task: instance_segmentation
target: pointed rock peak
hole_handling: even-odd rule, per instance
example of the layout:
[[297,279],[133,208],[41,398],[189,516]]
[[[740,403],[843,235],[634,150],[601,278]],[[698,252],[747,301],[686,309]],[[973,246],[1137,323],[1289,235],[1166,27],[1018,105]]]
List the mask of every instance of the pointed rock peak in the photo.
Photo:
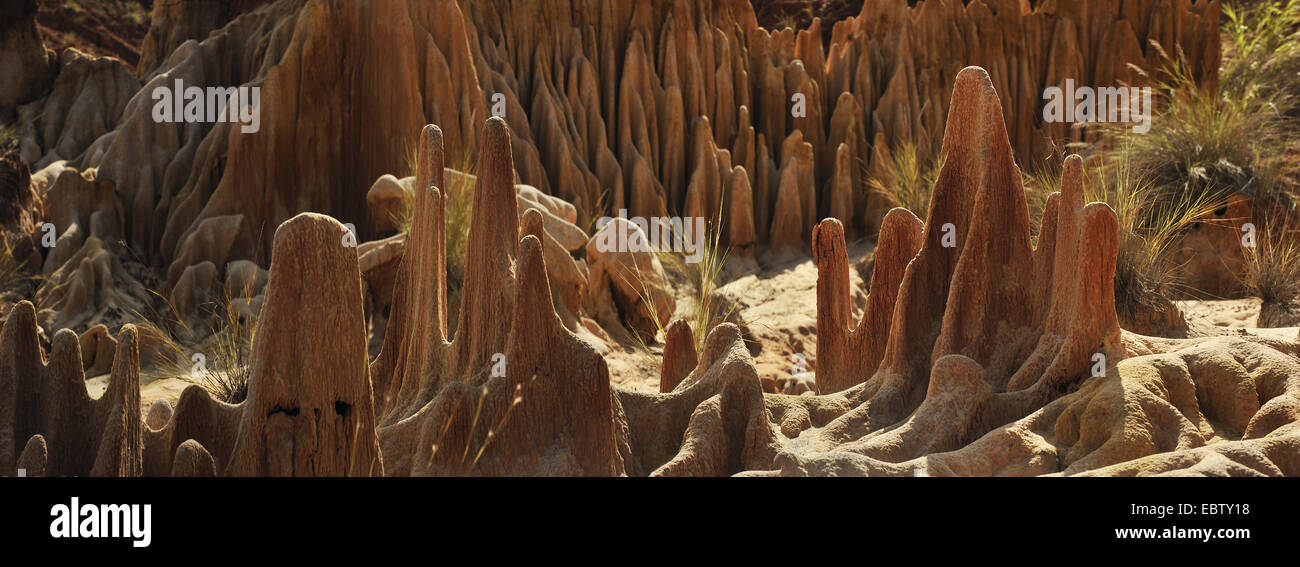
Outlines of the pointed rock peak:
[[15,469],[23,469],[27,477],[43,477],[47,475],[47,467],[49,454],[47,444],[43,435],[37,434],[29,438],[24,448],[18,457]]
[[5,323],[5,329],[12,325],[16,328],[21,327],[25,328],[30,327],[34,332],[36,329],[36,312],[33,303],[27,300],[23,300],[13,306]]
[[213,457],[199,442],[190,438],[179,445],[174,455],[171,470],[171,477],[216,477],[216,467]]
[[[511,146],[511,131],[505,119],[498,116],[493,116],[485,121],[482,136],[481,152],[488,160],[503,160],[511,165],[513,171],[513,158],[510,152]],[[492,171],[492,167],[488,164],[488,171]]]
[[417,154],[417,176],[415,188],[416,192],[422,192],[432,185],[440,189],[445,188],[444,181],[444,165],[445,161],[443,135],[441,130],[437,125],[429,124],[424,127],[419,136]]
[[697,146],[705,143],[709,144],[713,144],[713,131],[710,119],[704,115],[700,115],[692,120],[692,126],[697,142]]
[[842,264],[847,267],[847,261],[843,225],[838,219],[828,217],[815,226],[812,234],[814,262],[819,270],[838,269]]
[[474,197],[473,216],[469,241],[472,248],[491,254],[498,250],[512,251],[516,242],[518,220],[510,130],[505,120],[499,117],[488,119],[483,130],[479,159],[476,193]]
[[[82,369],[82,361],[79,337],[72,330],[64,328],[56,332],[52,340],[48,367],[55,378],[79,387],[84,391],[84,373]],[[68,383],[60,385],[66,387]]]
[[1062,196],[1061,205],[1077,209],[1084,205],[1083,184],[1083,160],[1078,154],[1072,154],[1065,159],[1063,166],[1061,190]]
[[660,393],[670,393],[696,368],[698,361],[695,345],[694,335],[688,322],[679,318],[671,324],[666,331],[663,361],[661,369],[660,386]]
[[464,369],[484,368],[492,356],[504,347],[509,336],[514,299],[516,251],[519,247],[518,212],[511,151],[511,134],[506,122],[498,117],[492,117],[484,126],[479,157],[477,183],[465,259],[464,294],[455,338],[457,363]]
[[540,239],[537,235],[527,234],[518,242],[519,254],[516,272],[518,280],[516,307],[519,314],[516,317],[516,325],[535,325],[541,322],[555,322],[550,327],[562,327],[553,307],[548,276],[546,272],[542,244]]
[[0,336],[0,350],[7,362],[22,359],[24,364],[43,363],[44,357],[38,342],[38,336],[39,330],[36,319],[36,310],[30,301],[24,300],[13,306],[3,326],[3,332]]
[[813,243],[818,272],[817,289],[817,350],[815,379],[817,391],[824,394],[841,391],[862,382],[874,373],[882,358],[891,332],[890,326],[899,290],[906,268],[920,248],[921,223],[911,212],[901,208],[895,208],[886,215],[879,236],[867,302],[860,321],[853,322],[849,282],[849,268],[842,226],[834,219],[823,220],[814,230]]
[[[699,355],[700,362],[710,367],[733,352],[732,345],[739,341],[743,344],[743,338],[739,328],[733,323],[727,322],[718,325],[709,331]],[[746,350],[742,348],[741,351],[747,354]]]
[[921,246],[922,222],[909,209],[898,207],[888,211],[882,222],[874,258],[874,266],[870,284],[870,293],[874,295],[887,289],[891,298],[895,296],[908,266],[916,256]]
[[540,211],[536,209],[530,209],[524,212],[520,236],[522,238],[529,235],[533,236],[541,240],[543,237],[544,226],[543,224],[544,220]]
[[[880,245],[893,244],[898,240],[912,235],[921,228],[923,222],[911,211],[902,207],[895,207],[886,214],[881,225],[881,234],[879,238]],[[915,254],[908,254],[908,260]]]
[[12,308],[0,334],[0,475],[11,474],[14,457],[23,436],[32,434],[35,425],[33,413],[39,399],[40,373],[44,359],[38,340],[38,331],[33,303],[22,300]]
[[380,411],[391,410],[405,383],[414,388],[427,373],[429,354],[447,335],[446,288],[444,280],[446,269],[444,174],[444,153],[442,132],[438,126],[430,124],[423,128],[418,138],[417,175],[410,227],[397,272],[390,313],[380,353],[370,368],[375,400]]
[[790,159],[781,171],[775,207],[773,211],[770,232],[770,249],[777,254],[797,251],[802,243],[803,233],[801,212],[803,208],[800,197],[798,168],[794,158]]
[[[928,246],[955,248],[959,254],[967,245],[967,236],[983,238],[988,234],[968,235],[973,226],[984,222],[1007,223],[998,230],[1017,240],[1016,252],[1028,247],[1028,222],[1025,198],[1006,129],[1000,100],[987,71],[973,66],[962,69],[956,78],[942,145],[945,158],[935,185],[926,223],[926,241]],[[941,240],[945,235],[949,238],[947,245]]]
[[733,257],[751,257],[756,240],[756,235],[753,212],[753,191],[747,171],[742,166],[735,166],[732,170],[732,185],[728,198],[729,210],[727,218],[728,230],[728,244],[731,248]]
[[[120,330],[110,378],[110,383],[104,397],[119,401],[131,401],[138,421],[139,405],[139,366],[138,331],[135,325],[127,324]],[[129,411],[133,408],[123,408]]]
[[[96,402],[102,413],[106,408],[110,417],[105,421],[99,451],[91,471],[92,475],[104,474],[123,477],[141,476],[143,472],[142,459],[143,444],[142,437],[143,424],[140,413],[140,383],[138,358],[137,331],[135,325],[125,325],[120,332],[119,341],[108,388],[103,396]],[[120,419],[114,417],[120,415]]]
[[971,155],[983,155],[995,149],[1004,148],[1009,152],[1010,146],[1003,118],[1001,102],[987,71],[977,66],[969,66],[958,72],[950,102],[948,118],[943,143],[943,148],[950,161],[956,156]]
[[858,381],[859,377],[845,375],[839,364],[823,364],[830,360],[838,361],[843,351],[847,350],[851,331],[848,263],[842,225],[837,219],[827,218],[814,227],[812,234],[812,245],[814,260],[817,270],[817,309],[816,313],[818,356],[817,386],[819,391],[826,393],[841,390],[843,386]]

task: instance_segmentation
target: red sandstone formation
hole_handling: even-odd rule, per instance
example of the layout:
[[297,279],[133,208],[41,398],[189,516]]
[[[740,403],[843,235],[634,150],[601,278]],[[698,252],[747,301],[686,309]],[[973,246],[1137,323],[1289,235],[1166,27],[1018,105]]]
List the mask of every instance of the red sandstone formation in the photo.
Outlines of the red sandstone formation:
[[[1042,89],[1070,76],[1090,86],[1133,82],[1160,63],[1153,42],[1185,51],[1194,76],[1212,84],[1218,61],[1217,1],[1173,0],[1160,9],[1100,0],[1026,7],[1023,2],[877,1],[833,27],[826,50],[820,21],[802,32],[761,30],[746,2],[564,0],[496,3],[394,0],[354,4],[281,0],[255,8],[194,43],[213,23],[194,20],[190,2],[160,8],[142,66],[144,84],[76,52],[4,62],[45,87],[0,100],[15,107],[42,217],[57,228],[57,244],[44,254],[38,304],[20,303],[7,314],[0,347],[0,474],[219,475],[759,475],[1300,474],[1300,342],[1255,338],[1171,341],[1123,333],[1113,300],[1117,220],[1107,205],[1084,203],[1079,158],[1065,161],[1061,192],[1048,201],[1036,247],[1016,158],[1088,134],[1041,123],[1035,106]],[[739,262],[773,262],[811,250],[818,274],[816,391],[802,396],[764,393],[743,329],[729,322],[704,331],[679,320],[668,326],[658,393],[616,386],[603,354],[631,333],[650,337],[675,314],[672,296],[653,292],[666,276],[653,253],[600,251],[583,228],[594,216],[624,208],[634,215],[710,217]],[[140,415],[138,370],[147,350],[145,333],[113,319],[154,301],[124,257],[130,248],[158,273],[160,291],[188,318],[222,293],[246,306],[239,316],[256,321],[247,400],[227,405],[196,386]],[[893,144],[941,138],[945,158],[925,220],[867,197],[864,174]],[[152,118],[151,90],[180,81],[261,87],[262,130],[244,133],[236,123],[159,123]],[[463,284],[454,329],[446,281],[449,191],[473,191]],[[848,239],[878,232],[874,271],[860,318],[849,298]],[[84,396],[86,372],[112,375],[102,398]],[[419,171],[412,179],[388,178],[413,147]],[[410,228],[396,236],[393,213],[410,203]],[[36,53],[23,36],[0,29],[1,38]]]
[[[1164,7],[1100,0],[1029,7],[1013,0],[969,3],[935,0],[910,8],[904,0],[866,3],[860,15],[836,23],[825,49],[821,21],[800,32],[762,30],[746,2],[562,0],[496,3],[384,1],[367,3],[219,2],[221,10],[202,10],[210,1],[160,2],[141,63],[145,85],[80,56],[63,54],[50,95],[17,94],[25,160],[39,168],[61,159],[116,185],[121,201],[125,241],[168,270],[168,289],[191,266],[210,261],[220,272],[233,259],[266,260],[275,226],[302,210],[321,211],[357,226],[363,241],[387,227],[366,215],[363,187],[398,169],[411,144],[410,123],[440,124],[457,165],[477,159],[478,126],[500,105],[512,127],[512,149],[518,180],[574,204],[580,226],[604,210],[629,209],[631,215],[691,215],[722,219],[723,242],[744,258],[755,245],[786,253],[807,251],[813,226],[825,215],[840,218],[848,235],[876,233],[886,204],[864,189],[869,163],[906,140],[924,146],[942,133],[952,82],[960,65],[982,64],[1010,102],[1000,110],[1022,159],[1068,139],[1063,124],[1042,124],[1036,105],[1043,88],[1073,77],[1081,85],[1112,85],[1140,80],[1135,70],[1159,68],[1159,51],[1186,53],[1193,76],[1208,84],[1216,80],[1218,55],[1217,0],[1178,0]],[[151,118],[153,89],[180,80],[189,85],[259,86],[265,124],[254,134],[225,123],[158,124]],[[104,102],[74,111],[65,103],[75,96]],[[48,72],[35,62],[15,63],[20,73]],[[195,44],[209,29],[243,13]],[[223,244],[195,248],[192,239]],[[315,151],[295,150],[310,139]],[[796,94],[804,101],[795,117]]]
[[[818,366],[820,397],[765,396],[770,421],[737,434],[703,426],[714,418],[703,406],[697,413],[676,461],[713,474],[742,472],[736,468],[718,468],[700,447],[728,446],[743,438],[750,449],[766,444],[778,447],[774,465],[782,474],[845,475],[1230,474],[1290,475],[1299,472],[1295,449],[1300,446],[1296,344],[1232,338],[1165,343],[1131,336],[1122,341],[1111,292],[1117,231],[1114,214],[1104,204],[1083,204],[1080,159],[1067,159],[1061,192],[1049,200],[1037,249],[1029,247],[1026,207],[992,84],[983,69],[967,68],[957,78],[945,139],[945,162],[923,232],[901,210],[890,214],[897,228],[882,233],[873,294],[862,323],[849,330],[843,279],[847,268],[841,230],[836,220],[823,221],[815,235],[819,278],[819,353],[832,356]],[[940,226],[954,224],[955,246],[943,247]],[[868,339],[886,341],[882,359],[875,363]],[[1217,428],[1225,426],[1234,440],[1210,444]],[[919,233],[921,242],[914,258],[887,251],[911,248]],[[881,303],[895,308],[887,324],[877,323]],[[895,300],[890,276],[903,272]],[[846,360],[861,363],[856,374]],[[1251,395],[1232,396],[1235,387]]]
[[[297,216],[278,229],[247,401],[236,406],[213,401],[197,386],[187,390],[174,410],[155,405],[147,431],[62,432],[55,421],[36,426],[13,409],[7,454],[40,470],[75,471],[57,457],[66,447],[99,441],[98,460],[129,463],[132,450],[143,459],[122,474],[248,475],[497,474],[704,475],[784,472],[790,474],[984,474],[1113,473],[1296,474],[1297,344],[1237,339],[1181,342],[1121,336],[1110,304],[1115,232],[1114,216],[1105,205],[1082,203],[1079,160],[1067,160],[1063,192],[1050,200],[1038,249],[1028,247],[1028,220],[994,92],[985,72],[971,67],[958,80],[946,142],[949,157],[924,230],[903,212],[891,213],[884,251],[872,292],[891,298],[897,266],[904,265],[888,328],[873,328],[880,315],[867,316],[855,332],[887,334],[877,371],[827,377],[849,389],[816,396],[765,395],[738,327],[726,323],[712,330],[694,367],[686,370],[682,353],[667,356],[676,383],[657,395],[612,387],[601,355],[565,327],[551,305],[538,213],[527,214],[519,240],[508,127],[499,118],[487,122],[475,205],[479,213],[472,222],[465,301],[456,337],[447,341],[440,272],[443,204],[437,176],[420,177],[416,214],[395,283],[392,318],[381,355],[367,369],[359,263],[343,226],[318,214]],[[5,351],[17,354],[3,377],[10,409],[36,389],[21,376],[39,375],[40,354],[32,306],[23,303],[7,320]],[[134,329],[119,344],[110,393],[94,403],[139,424],[137,389],[117,379],[137,369]],[[839,225],[828,219],[817,229],[818,260],[827,281],[818,294],[833,305],[845,261]],[[421,171],[441,171],[442,137],[432,126],[422,135]],[[79,371],[79,342],[67,330],[57,334],[52,359]],[[940,219],[965,228],[952,247],[944,247]],[[1253,381],[1264,398],[1224,397]],[[1088,378],[1097,352],[1108,356],[1103,376]],[[1207,446],[1223,425],[1241,438]],[[847,331],[843,317],[823,331],[828,341]],[[1087,410],[1095,404],[1134,408],[1123,415]],[[302,302],[307,287],[331,304],[326,308]],[[1181,374],[1154,372],[1163,363],[1187,369]],[[1261,360],[1251,371],[1234,361]]]

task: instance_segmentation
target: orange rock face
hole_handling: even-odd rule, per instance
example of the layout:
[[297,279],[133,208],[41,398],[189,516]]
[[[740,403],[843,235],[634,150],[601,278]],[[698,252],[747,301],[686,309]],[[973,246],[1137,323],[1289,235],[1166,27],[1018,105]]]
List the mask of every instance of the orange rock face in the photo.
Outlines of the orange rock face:
[[[1138,84],[1159,63],[1152,42],[1183,50],[1198,81],[1215,82],[1219,56],[1216,1],[1174,0],[1164,3],[989,1],[871,2],[824,37],[821,21],[800,32],[760,30],[746,2],[563,0],[505,3],[397,0],[335,3],[281,0],[256,7],[199,42],[184,41],[212,24],[188,17],[183,4],[158,8],[141,89],[124,103],[113,96],[131,84],[71,55],[46,98],[19,101],[24,151],[41,169],[31,177],[58,238],[44,255],[38,303],[20,302],[7,315],[0,340],[0,474],[202,476],[791,475],[1300,474],[1300,342],[1255,337],[1173,341],[1124,333],[1113,301],[1118,222],[1108,205],[1084,202],[1081,159],[1066,159],[1060,191],[1047,201],[1035,243],[1017,159],[1092,134],[1041,121],[1041,92],[1069,77],[1088,85]],[[654,252],[600,249],[594,236],[636,225],[592,222],[621,208],[636,216],[717,219],[711,228],[744,266],[811,255],[817,271],[815,388],[801,395],[765,393],[745,329],[731,321],[704,332],[679,319],[668,272]],[[150,302],[136,265],[120,261],[128,249],[139,253],[171,303],[190,317],[220,292],[246,305],[238,316],[255,322],[247,400],[228,405],[196,386],[140,415],[140,372],[145,331],[101,321]],[[148,92],[173,80],[260,87],[262,127],[254,133],[228,123],[158,123]],[[925,219],[867,195],[865,174],[898,143],[936,143],[944,158]],[[608,355],[633,335],[654,341],[666,325],[658,391],[624,388],[613,381]],[[453,195],[470,200],[459,311],[450,311],[447,277]],[[855,237],[875,234],[878,247],[864,305],[851,300],[848,248]],[[89,126],[50,120],[69,115],[64,92],[86,92],[121,110]],[[85,373],[107,371],[111,385],[98,400],[86,395]],[[101,134],[88,141],[60,134],[84,127]],[[409,209],[409,227],[397,236],[397,213]]]
[[[448,160],[454,169],[477,160],[481,121],[499,112],[510,124],[517,180],[571,202],[582,221],[622,207],[639,216],[672,214],[722,218],[724,243],[740,249],[755,244],[808,253],[812,227],[823,216],[840,218],[849,236],[875,234],[887,208],[863,188],[873,159],[904,141],[927,147],[942,136],[954,76],[964,65],[982,65],[1006,102],[1001,109],[1016,155],[1024,159],[1092,134],[1041,121],[1042,90],[1071,78],[1080,86],[1136,85],[1161,65],[1158,51],[1184,52],[1193,77],[1210,84],[1218,79],[1218,0],[1178,0],[1165,5],[1100,1],[1054,3],[929,1],[910,8],[905,0],[866,3],[858,16],[836,22],[825,47],[820,20],[806,30],[770,32],[758,27],[746,2],[565,0],[494,3],[395,0],[344,4],[281,0],[273,2],[229,2],[205,17],[192,1],[158,6],[142,60],[143,88],[100,73],[81,90],[104,100],[112,111],[66,123],[42,121],[42,116],[67,114],[66,95],[31,102],[26,160],[42,166],[61,156],[78,169],[92,168],[122,189],[127,241],[164,266],[183,260],[176,272],[201,261],[185,257],[186,239],[210,218],[240,215],[229,259],[204,258],[215,263],[269,255],[273,228],[302,210],[322,211],[358,227],[361,239],[372,239],[384,225],[365,215],[365,188],[381,175],[399,171],[414,143],[409,124],[438,123],[455,155]],[[259,85],[264,124],[252,134],[226,124],[155,124],[151,91],[179,79],[190,85]],[[194,43],[209,30],[241,12],[243,16]],[[61,75],[80,77],[94,73],[65,67]],[[126,103],[124,87],[138,94]]]

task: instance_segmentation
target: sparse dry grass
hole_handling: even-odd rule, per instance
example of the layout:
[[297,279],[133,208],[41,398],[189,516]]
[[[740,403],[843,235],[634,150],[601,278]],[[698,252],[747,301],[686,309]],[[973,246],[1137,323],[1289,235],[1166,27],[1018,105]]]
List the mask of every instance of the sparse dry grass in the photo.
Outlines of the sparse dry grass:
[[890,148],[888,159],[876,166],[880,168],[875,174],[868,173],[867,190],[884,197],[896,206],[906,208],[922,219],[926,218],[934,187],[944,160],[942,152],[937,149],[927,152],[920,146],[909,141]]
[[1107,203],[1116,212],[1119,228],[1118,252],[1114,285],[1117,309],[1129,312],[1169,299],[1173,289],[1180,285],[1176,276],[1178,266],[1168,260],[1171,247],[1178,237],[1195,223],[1227,204],[1227,196],[1220,191],[1184,192],[1171,193],[1150,176],[1124,160],[1131,154],[1121,151],[1118,159],[1086,173],[1084,189],[1085,200]]
[[1153,116],[1151,130],[1145,134],[1132,133],[1126,123],[1104,123],[1098,125],[1108,145],[1121,153],[1129,166],[1158,189],[1160,197],[1186,201],[1217,198],[1218,193],[1240,192],[1253,197],[1257,213],[1267,212],[1275,196],[1279,174],[1279,159],[1288,139],[1294,135],[1300,80],[1300,0],[1266,2],[1248,10],[1226,4],[1224,30],[1228,40],[1217,91],[1195,83],[1180,54],[1161,53],[1165,61],[1160,75],[1167,78],[1155,86],[1159,110]]
[[14,255],[15,251],[14,246],[9,243],[0,235],[0,292],[8,291],[18,285],[34,278],[26,273],[26,267],[23,261],[18,260]]
[[[1101,154],[1086,162],[1084,176],[1084,201],[1106,203],[1115,211],[1119,227],[1118,250],[1114,283],[1115,303],[1121,313],[1133,313],[1169,302],[1172,294],[1181,284],[1177,277],[1178,266],[1169,261],[1171,249],[1178,237],[1200,220],[1227,204],[1226,194],[1218,191],[1190,192],[1169,192],[1149,174],[1141,171],[1126,160],[1132,153],[1120,151],[1111,154]],[[1062,175],[1061,160],[1053,158],[1029,166],[1024,185],[1035,239],[1041,229],[1041,219],[1048,196],[1061,190]]]
[[472,163],[465,163],[460,170],[467,175],[447,175],[446,182],[446,238],[448,277],[459,285],[463,281],[464,275],[465,255],[467,248],[473,209],[474,175],[474,167]]
[[0,126],[0,152],[6,151],[12,148],[17,149],[19,142],[18,131],[16,125]]
[[124,16],[135,24],[148,25],[151,23],[151,13],[141,3],[131,1],[121,3],[125,11]]
[[[720,207],[719,215],[707,223],[703,242],[704,248],[699,263],[687,263],[685,253],[662,250],[655,252],[666,272],[690,283],[690,306],[685,319],[690,326],[694,336],[696,353],[701,352],[708,333],[732,316],[735,306],[720,306],[715,293],[730,250],[721,245]],[[654,305],[653,299],[656,291],[672,294],[673,290],[665,283],[653,283],[638,273],[637,278],[641,283],[627,281],[629,286],[638,289],[639,300],[646,305]],[[656,328],[656,336],[667,337],[666,326],[660,323],[658,318],[652,317]],[[633,337],[637,340],[642,351],[652,355],[649,345],[634,332]]]
[[1044,159],[1027,164],[1022,170],[1022,183],[1025,194],[1030,224],[1030,233],[1032,242],[1037,246],[1038,238],[1042,228],[1042,218],[1048,198],[1061,190],[1063,157],[1060,153],[1055,152]]
[[[210,353],[208,365],[203,369],[199,382],[217,397],[229,403],[237,403],[246,399],[252,370],[250,356],[256,329],[255,323],[246,321],[229,308],[230,302],[228,301],[216,316],[220,323],[208,344]],[[246,298],[242,301],[252,301]]]
[[1224,30],[1228,40],[1227,52],[1221,72],[1221,91],[1225,98],[1236,99],[1255,98],[1277,106],[1280,111],[1294,117],[1300,109],[1296,104],[1300,97],[1300,0],[1269,0],[1248,8],[1238,3],[1224,3]]
[[[1180,54],[1160,53],[1166,62],[1159,75],[1166,78],[1153,87],[1158,102],[1149,133],[1136,133],[1125,123],[1099,123],[1102,141],[1094,154],[1086,188],[1088,199],[1109,203],[1118,215],[1121,229],[1115,283],[1116,303],[1121,312],[1147,303],[1181,285],[1174,276],[1178,268],[1168,260],[1170,248],[1182,231],[1227,203],[1230,195],[1238,192],[1252,197],[1257,224],[1272,224],[1271,216],[1286,217],[1286,208],[1277,205],[1287,197],[1278,191],[1280,156],[1296,125],[1297,94],[1300,90],[1300,0],[1259,4],[1246,12],[1235,6],[1225,6],[1227,43],[1217,91],[1195,83]],[[1269,288],[1268,295],[1287,294],[1285,262],[1291,252],[1286,246],[1261,244],[1247,261],[1252,271],[1247,286]],[[1054,175],[1033,174],[1034,183],[1045,196],[1059,183],[1059,168]]]
[[735,309],[734,305],[724,307],[719,304],[715,293],[719,286],[719,280],[730,250],[721,246],[721,220],[720,215],[707,225],[704,240],[704,249],[700,262],[691,264],[683,262],[686,272],[691,277],[693,294],[690,298],[692,302],[688,320],[694,334],[696,353],[702,352],[705,340],[712,329],[727,320]]
[[244,320],[231,306],[235,301],[252,301],[247,298],[231,298],[223,293],[223,305],[206,305],[208,323],[201,331],[191,328],[168,300],[156,291],[154,293],[162,302],[167,311],[147,316],[136,313],[137,325],[149,329],[161,339],[163,354],[143,374],[154,378],[178,377],[192,382],[204,388],[215,399],[228,403],[239,403],[245,399],[251,374],[250,355],[256,329],[256,322]]
[[1265,303],[1286,305],[1300,299],[1300,227],[1289,225],[1272,226],[1264,225],[1258,229],[1256,247],[1248,249],[1246,283],[1251,292]]

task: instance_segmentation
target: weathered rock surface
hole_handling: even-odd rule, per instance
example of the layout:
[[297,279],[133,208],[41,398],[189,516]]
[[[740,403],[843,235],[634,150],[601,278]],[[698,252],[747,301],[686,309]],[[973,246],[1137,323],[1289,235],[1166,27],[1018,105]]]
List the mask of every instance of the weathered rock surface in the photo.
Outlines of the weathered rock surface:
[[47,89],[54,76],[54,54],[45,49],[40,39],[35,20],[38,6],[36,0],[19,0],[6,3],[0,10],[0,52],[0,75],[6,78],[0,86],[0,123],[9,122],[17,106],[39,96]]
[[[1080,86],[1143,81],[1135,69],[1159,68],[1157,42],[1170,54],[1182,49],[1195,79],[1215,82],[1219,49],[1216,0],[1176,0],[1162,7],[1095,0],[1067,4],[938,0],[911,7],[903,0],[867,3],[858,16],[836,23],[825,48],[821,22],[799,32],[761,30],[747,2],[565,0],[494,3],[396,0],[362,3],[279,1],[189,0],[158,4],[141,63],[144,85],[64,62],[51,96],[20,119],[26,160],[41,167],[62,158],[117,185],[124,208],[124,237],[153,263],[177,274],[196,262],[184,255],[185,241],[207,219],[240,215],[228,258],[266,261],[273,228],[302,210],[320,211],[357,226],[361,241],[381,236],[389,220],[365,215],[365,186],[399,169],[410,145],[409,123],[441,124],[456,167],[476,161],[479,124],[497,110],[510,122],[517,181],[573,204],[578,226],[619,207],[646,218],[670,213],[720,219],[723,243],[744,256],[753,245],[806,253],[815,221],[826,215],[841,219],[849,237],[874,234],[886,209],[863,189],[869,165],[888,145],[911,141],[923,147],[942,133],[953,78],[961,65],[982,64],[1009,102],[1001,110],[1019,157],[1092,133],[1041,122],[1037,106],[1043,88],[1073,77]],[[152,90],[178,80],[190,85],[261,87],[261,128],[252,133],[227,123],[156,123]],[[313,152],[293,150],[309,138]],[[73,99],[99,102],[68,108]],[[805,102],[794,116],[795,94]]]
[[277,231],[266,295],[252,348],[247,399],[236,406],[214,401],[198,385],[186,389],[166,426],[145,432],[145,471],[157,475],[209,475],[213,469],[226,476],[374,476],[383,474],[375,426],[375,411],[367,362],[360,276],[355,246],[344,246],[345,228],[335,220],[306,212],[284,223]]
[[24,468],[30,476],[140,476],[142,472],[142,429],[137,332],[134,326],[126,325],[119,334],[107,391],[97,399],[92,399],[86,387],[80,340],[73,331],[63,330],[54,334],[51,350],[47,353],[39,345],[35,310],[30,302],[22,302],[15,306],[6,319],[0,341],[0,425],[0,474],[14,475],[16,468]]
[[174,0],[154,3],[150,29],[140,47],[140,60],[136,70],[139,74],[146,75],[164,61],[169,54],[186,41],[192,40],[201,41],[211,32],[220,28],[239,15],[267,2],[267,0]]
[[[801,32],[759,30],[747,2],[562,0],[506,3],[277,0],[224,24],[193,19],[194,1],[158,8],[143,87],[66,51],[36,100],[17,100],[24,156],[42,168],[31,179],[58,242],[44,254],[39,306],[21,302],[6,318],[0,342],[0,473],[24,467],[33,475],[776,475],[1300,474],[1300,343],[1275,339],[1166,340],[1121,333],[1113,297],[1117,220],[1106,205],[1084,202],[1079,158],[1066,160],[1061,192],[1048,201],[1035,247],[1016,157],[1094,134],[1038,120],[1041,89],[1069,77],[1089,86],[1136,82],[1159,64],[1152,41],[1183,50],[1198,81],[1217,80],[1218,1],[1172,0],[1166,4],[975,2],[871,2],[823,38],[820,21]],[[679,215],[716,219],[722,242],[747,262],[812,252],[819,274],[815,390],[801,396],[765,393],[743,328],[727,322],[709,331],[698,353],[688,324],[668,326],[659,393],[615,387],[599,348],[604,328],[646,333],[671,321],[671,294],[635,293],[665,275],[654,254],[598,250],[581,226],[619,208],[644,217]],[[101,323],[120,311],[142,311],[149,294],[120,259],[125,247],[157,271],[170,302],[191,313],[220,293],[243,300],[256,324],[247,400],[226,405],[196,386],[141,419],[138,376],[145,332]],[[945,158],[925,221],[863,195],[869,163],[903,140],[924,146],[940,136]],[[151,89],[174,82],[261,87],[261,129],[252,133],[228,123],[160,123],[152,118]],[[449,331],[447,204],[452,175],[472,186],[472,210],[457,325]],[[845,242],[878,231],[879,246],[863,313],[854,318]],[[109,371],[111,386],[99,400],[84,394],[86,373]],[[367,322],[386,307],[377,357],[368,357]],[[413,146],[420,172],[409,181],[379,177],[399,170]],[[389,237],[397,204],[411,209],[407,233]],[[90,97],[92,114],[76,115],[78,97]]]
[[[448,341],[445,319],[444,247],[442,176],[418,178],[414,217],[394,294],[393,312],[380,356],[370,365],[382,414],[380,436],[389,475],[503,474],[524,475],[617,475],[626,471],[613,417],[615,407],[605,363],[592,347],[565,329],[551,304],[542,244],[534,233],[520,237],[512,175],[511,135],[503,119],[493,118],[484,127],[466,263],[466,278],[456,336]],[[420,138],[421,171],[442,172],[443,135],[430,126]]]
[[55,241],[52,248],[41,247],[46,253],[43,272],[44,278],[34,295],[41,327],[51,332],[66,328],[80,331],[106,321],[115,328],[133,314],[144,314],[150,293],[123,267],[121,241],[121,207],[113,183],[96,178],[94,170],[85,172],[62,166],[61,162],[41,171],[33,180],[43,193],[48,225],[54,232],[39,232],[36,237]]
[[[828,475],[956,475],[1135,474],[1296,475],[1296,369],[1300,364],[1295,343],[1255,339],[1188,341],[1122,339],[1114,311],[1112,289],[1117,228],[1115,216],[1104,204],[1083,204],[1081,160],[1067,159],[1061,191],[1049,199],[1037,250],[1029,246],[1026,207],[992,84],[983,69],[967,68],[958,76],[945,134],[945,162],[915,258],[900,263],[890,254],[877,259],[877,274],[891,275],[897,265],[906,265],[889,324],[873,327],[870,307],[856,330],[847,330],[842,236],[838,223],[824,220],[816,234],[820,300],[833,311],[820,315],[818,352],[833,355],[817,371],[838,371],[858,333],[885,342],[883,356],[873,369],[868,356],[849,351],[866,361],[843,392],[812,397],[766,396],[767,419],[761,425],[727,432],[703,425],[689,429],[676,462],[713,463],[701,447],[725,446],[773,431],[774,465],[749,474]],[[917,229],[888,231],[897,241],[881,241],[881,250],[906,249]],[[951,223],[955,240],[944,246],[941,226]],[[843,375],[817,379],[839,389]]]
[[141,84],[115,59],[108,57],[94,57],[70,48],[63,51],[53,62],[55,75],[47,94],[18,107],[18,131],[21,141],[20,147],[23,157],[38,169],[61,160],[71,160],[82,156],[97,140],[115,133],[129,101],[143,93],[146,99],[149,93],[141,90]]
[[1211,212],[1203,219],[1179,236],[1171,246],[1168,262],[1175,267],[1175,273],[1182,288],[1213,298],[1236,298],[1246,296],[1249,292],[1243,282],[1247,280],[1248,249],[1242,245],[1243,234],[1242,227],[1247,224],[1255,225],[1253,201],[1249,196],[1242,194],[1231,194],[1224,206]]
[[659,328],[666,328],[676,306],[664,269],[658,256],[648,245],[650,236],[638,226],[622,218],[615,218],[596,231],[586,246],[586,254],[590,267],[590,290],[593,304],[589,308],[606,328],[626,328],[628,332],[641,336],[643,341],[652,342]]

